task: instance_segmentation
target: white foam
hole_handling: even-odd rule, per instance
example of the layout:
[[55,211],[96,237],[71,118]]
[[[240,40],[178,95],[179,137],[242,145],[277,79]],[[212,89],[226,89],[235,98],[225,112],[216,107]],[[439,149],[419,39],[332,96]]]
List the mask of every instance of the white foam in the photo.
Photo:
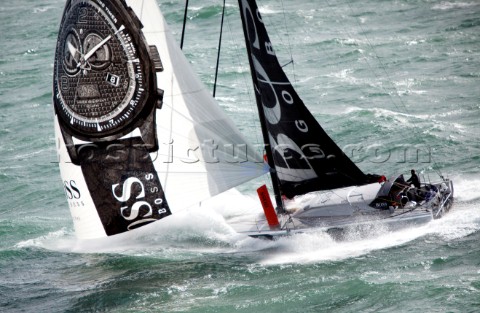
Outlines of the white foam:
[[466,8],[474,6],[476,6],[479,4],[476,2],[456,2],[442,1],[441,3],[437,4],[436,4],[431,8],[434,10],[446,10],[459,9]]
[[268,6],[260,6],[259,9],[260,13],[264,15],[271,14],[281,13],[281,11],[278,11],[273,9]]
[[56,231],[50,232],[45,235],[39,237],[18,242],[15,246],[15,248],[22,248],[35,247],[47,249],[52,250],[62,251],[70,249],[74,240],[73,234],[68,232],[65,227],[60,229]]
[[124,233],[111,237],[88,240],[82,240],[76,239],[72,231],[68,231],[63,228],[58,231],[52,232],[40,237],[19,242],[16,248],[37,247],[55,251],[81,253],[115,253],[133,255],[149,255],[164,258],[184,258],[204,253],[231,253],[238,250],[262,249],[266,247],[264,242],[239,234],[227,223],[226,218],[231,218],[242,215],[245,219],[249,214],[257,214],[255,206],[259,207],[255,202],[252,208],[246,208],[247,203],[251,203],[252,198],[240,195],[237,191],[231,191],[218,198],[214,198],[202,204],[177,213],[169,217],[130,232]]
[[436,220],[423,226],[410,228],[398,231],[388,232],[381,230],[373,230],[371,234],[366,239],[350,240],[339,242],[333,241],[331,237],[327,234],[322,232],[298,235],[281,239],[276,242],[277,246],[273,249],[269,250],[269,254],[265,254],[260,263],[264,265],[298,263],[314,263],[328,261],[334,261],[357,257],[379,250],[390,248],[402,245],[422,237],[429,235],[439,236],[442,240],[449,241],[464,237],[480,230],[480,212],[478,204],[476,206],[460,204],[442,219]]
[[476,200],[480,200],[480,178],[476,177],[458,177],[453,179],[454,185],[454,189],[455,201],[466,202],[470,202]]
[[456,178],[455,183],[456,203],[451,211],[443,218],[422,226],[391,232],[380,226],[369,230],[368,234],[360,236],[356,231],[350,231],[345,241],[336,241],[326,232],[320,231],[280,238],[273,241],[254,239],[238,233],[229,225],[230,221],[251,220],[261,212],[260,204],[254,196],[245,196],[234,190],[167,218],[134,231],[103,239],[82,241],[75,239],[73,232],[63,229],[37,238],[19,242],[15,247],[20,248],[32,246],[57,251],[83,253],[115,253],[133,255],[147,255],[151,257],[182,260],[207,254],[249,255],[260,265],[303,263],[312,263],[339,260],[362,256],[374,251],[398,246],[428,235],[438,236],[443,240],[455,240],[480,230],[480,179]]
[[46,7],[42,7],[34,8],[33,11],[34,14],[43,13],[48,11],[52,9],[54,9],[54,7],[48,6],[44,6]]

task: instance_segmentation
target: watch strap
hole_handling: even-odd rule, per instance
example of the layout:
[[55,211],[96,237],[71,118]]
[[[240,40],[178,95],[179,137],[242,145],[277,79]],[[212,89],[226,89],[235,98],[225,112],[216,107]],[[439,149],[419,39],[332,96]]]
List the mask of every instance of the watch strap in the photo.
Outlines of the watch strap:
[[127,231],[163,218],[171,214],[165,195],[146,145],[140,136],[116,140],[106,143],[92,143],[74,146],[87,186],[107,235],[113,235]]

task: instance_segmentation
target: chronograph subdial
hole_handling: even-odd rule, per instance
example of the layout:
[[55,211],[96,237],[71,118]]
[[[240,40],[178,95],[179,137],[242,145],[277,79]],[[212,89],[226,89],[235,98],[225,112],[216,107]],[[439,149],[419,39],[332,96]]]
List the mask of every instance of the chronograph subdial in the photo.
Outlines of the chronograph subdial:
[[[91,69],[98,70],[102,70],[106,68],[110,65],[111,59],[111,49],[106,42],[100,45],[104,40],[101,36],[95,33],[91,33],[86,36],[83,45],[83,49],[87,55],[90,52],[92,52],[91,56],[87,59],[85,61]],[[95,51],[94,49],[98,46],[99,46]]]

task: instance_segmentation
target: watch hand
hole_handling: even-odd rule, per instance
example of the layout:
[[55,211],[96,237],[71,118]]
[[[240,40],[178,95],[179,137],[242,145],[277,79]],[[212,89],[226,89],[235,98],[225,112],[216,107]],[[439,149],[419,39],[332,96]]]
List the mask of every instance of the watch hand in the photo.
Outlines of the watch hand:
[[73,45],[70,41],[67,41],[67,46],[69,51],[73,58],[74,59],[76,60],[75,56],[78,51]]
[[[99,49],[107,42],[112,38],[112,35],[110,35],[108,36],[94,47],[87,53],[86,53],[82,59],[83,62],[81,62],[77,65],[77,68],[81,66],[82,63],[85,62]],[[114,34],[115,35],[121,31],[122,31],[126,28],[122,25]]]
[[[100,48],[108,41],[110,40],[112,36],[110,35],[108,36],[98,44],[94,47],[86,54],[84,56],[82,59],[84,61],[86,61]],[[81,67],[80,66],[82,62],[81,62],[76,66],[79,67]]]

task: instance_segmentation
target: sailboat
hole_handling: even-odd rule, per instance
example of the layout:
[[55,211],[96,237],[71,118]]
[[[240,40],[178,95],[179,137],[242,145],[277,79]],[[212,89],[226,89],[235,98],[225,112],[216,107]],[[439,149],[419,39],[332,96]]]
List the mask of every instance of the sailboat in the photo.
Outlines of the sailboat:
[[401,178],[389,181],[377,175],[365,175],[341,150],[320,126],[298,96],[278,63],[255,1],[239,0],[239,4],[265,146],[260,149],[248,142],[197,77],[173,37],[155,0],[67,0],[60,27],[55,54],[53,92],[55,135],[63,186],[78,239],[89,239],[118,235],[152,224],[168,223],[169,217],[242,184],[269,173],[272,181],[276,210],[269,203],[270,197],[264,186],[259,194],[265,205],[265,218],[259,218],[251,228],[238,231],[253,237],[271,237],[345,225],[382,220],[425,221],[438,217],[448,210],[453,200],[453,183],[446,178],[438,183],[426,183],[418,190],[402,184]]
[[239,0],[240,12],[256,99],[271,177],[275,195],[276,209],[282,220],[268,218],[271,214],[266,214],[267,220],[259,222],[247,233],[252,236],[266,237],[306,231],[321,228],[334,233],[350,227],[382,225],[391,228],[405,227],[414,224],[424,223],[440,217],[449,210],[453,202],[453,182],[441,176],[438,182],[417,183],[414,187],[400,175],[388,181],[384,175],[364,174],[328,135],[313,116],[295,91],[278,60],[255,0]]

